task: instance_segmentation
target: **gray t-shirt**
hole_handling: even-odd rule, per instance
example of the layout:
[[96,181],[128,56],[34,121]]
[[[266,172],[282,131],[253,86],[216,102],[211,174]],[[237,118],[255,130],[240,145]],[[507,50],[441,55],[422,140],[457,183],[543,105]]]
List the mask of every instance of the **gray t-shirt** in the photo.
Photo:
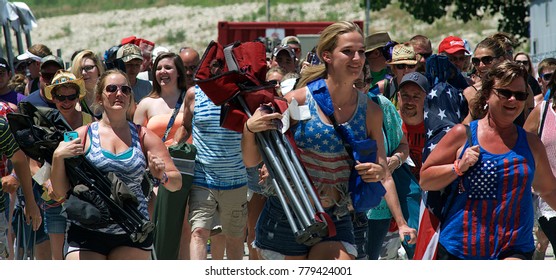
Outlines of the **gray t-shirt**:
[[132,87],[134,95],[135,101],[137,103],[139,103],[141,99],[148,95],[152,90],[152,84],[148,81],[140,79],[137,79],[136,85]]

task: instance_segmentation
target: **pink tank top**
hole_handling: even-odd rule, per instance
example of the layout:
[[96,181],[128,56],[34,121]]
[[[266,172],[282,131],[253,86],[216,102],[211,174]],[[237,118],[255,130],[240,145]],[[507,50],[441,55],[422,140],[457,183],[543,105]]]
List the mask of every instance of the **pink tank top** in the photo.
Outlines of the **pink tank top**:
[[[553,128],[556,127],[556,113],[552,106],[552,101],[550,101],[546,115],[545,123],[544,124],[542,133],[541,140],[545,146],[551,168],[553,173],[556,174],[556,129]],[[541,106],[545,106],[542,103]]]

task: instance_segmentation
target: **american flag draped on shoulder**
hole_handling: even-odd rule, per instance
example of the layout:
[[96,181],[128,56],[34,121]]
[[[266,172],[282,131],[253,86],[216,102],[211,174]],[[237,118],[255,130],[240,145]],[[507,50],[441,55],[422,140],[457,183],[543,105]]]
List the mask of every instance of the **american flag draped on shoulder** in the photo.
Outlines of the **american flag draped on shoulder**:
[[[468,113],[468,104],[463,95],[463,90],[466,84],[461,83],[462,76],[452,63],[451,64],[445,56],[432,55],[427,61],[427,68],[426,75],[429,81],[434,81],[434,85],[428,93],[425,99],[424,115],[426,134],[426,140],[422,158],[423,163],[440,140],[454,125],[461,123]],[[435,259],[437,246],[440,230],[442,213],[447,199],[448,194],[443,191],[427,191],[423,193],[420,212],[419,227],[417,242],[414,257],[414,259]],[[456,84],[459,88],[452,86]]]

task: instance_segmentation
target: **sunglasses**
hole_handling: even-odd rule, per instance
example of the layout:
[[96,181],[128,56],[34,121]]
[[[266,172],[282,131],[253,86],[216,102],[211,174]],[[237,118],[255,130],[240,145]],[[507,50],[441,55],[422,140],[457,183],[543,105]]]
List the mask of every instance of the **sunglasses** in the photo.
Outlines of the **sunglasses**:
[[90,72],[94,70],[93,69],[97,66],[95,65],[85,65],[87,66],[83,66],[82,69],[82,70],[86,72]]
[[497,93],[499,97],[501,96],[505,98],[506,99],[510,99],[513,95],[517,101],[523,101],[527,100],[528,94],[527,92],[513,91],[507,89],[493,88]]
[[523,65],[526,65],[524,66],[528,65],[528,60],[515,60],[516,63]]
[[399,70],[403,70],[407,68],[408,69],[413,69],[417,66],[416,65],[402,64],[395,64],[395,68]]
[[431,56],[432,56],[433,53],[432,52],[430,53],[419,53],[419,55],[425,59],[425,60],[429,58]]
[[542,79],[546,82],[549,82],[553,74],[554,73],[546,73],[541,75]]
[[53,93],[52,95],[54,99],[58,100],[58,101],[62,102],[66,100],[72,101],[78,98],[79,97],[79,93],[77,93],[70,95],[61,95],[55,94]]
[[132,90],[131,87],[130,87],[126,85],[119,86],[112,84],[110,84],[105,87],[106,92],[111,93],[116,93],[118,90],[119,89],[123,94],[128,95],[130,94]]
[[474,57],[471,60],[471,61],[474,66],[479,66],[481,62],[485,65],[490,65],[496,57],[497,59],[498,57],[489,56],[485,56],[480,58]]

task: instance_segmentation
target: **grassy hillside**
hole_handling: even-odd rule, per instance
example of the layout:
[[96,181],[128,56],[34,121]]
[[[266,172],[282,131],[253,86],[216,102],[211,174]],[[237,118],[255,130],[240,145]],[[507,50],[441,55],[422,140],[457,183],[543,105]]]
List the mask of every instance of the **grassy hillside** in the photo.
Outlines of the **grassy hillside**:
[[[93,0],[26,0],[24,1],[29,6],[37,18],[51,17],[81,13],[93,13],[119,9],[127,10],[154,7],[162,7],[170,5],[196,6],[205,7],[213,7],[225,5],[229,5],[243,3],[260,3],[266,6],[266,0]],[[286,4],[289,3],[297,3],[308,2],[305,0],[271,0],[271,5],[275,6],[278,2]]]

